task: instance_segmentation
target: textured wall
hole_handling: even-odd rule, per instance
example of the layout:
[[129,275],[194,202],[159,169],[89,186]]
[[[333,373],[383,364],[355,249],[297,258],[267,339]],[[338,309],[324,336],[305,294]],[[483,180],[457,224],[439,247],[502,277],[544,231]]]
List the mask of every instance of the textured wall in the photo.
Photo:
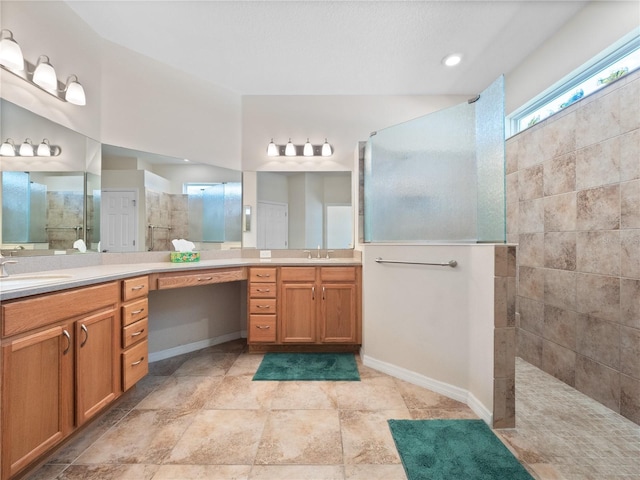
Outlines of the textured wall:
[[636,423],[640,421],[640,72],[635,72],[507,141],[507,220],[508,241],[518,243],[518,355]]

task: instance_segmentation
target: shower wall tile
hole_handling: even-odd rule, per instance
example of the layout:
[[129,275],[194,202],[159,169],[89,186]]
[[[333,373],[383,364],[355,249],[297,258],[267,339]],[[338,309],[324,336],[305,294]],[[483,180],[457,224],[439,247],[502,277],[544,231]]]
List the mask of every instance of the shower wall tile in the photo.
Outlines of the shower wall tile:
[[539,164],[527,169],[519,171],[518,181],[519,187],[518,191],[520,200],[530,200],[542,197],[543,195],[543,164]]
[[543,148],[543,134],[541,126],[533,126],[528,134],[528,139],[520,143],[520,147],[518,151],[518,169],[523,170],[541,163],[545,160]]
[[577,192],[577,223],[576,225],[578,230],[611,230],[620,228],[620,188],[618,184],[609,186],[601,187]]
[[544,233],[534,233],[532,234],[523,234],[519,235],[518,254],[518,262],[520,266],[539,267],[544,267]]
[[543,180],[544,184],[544,195],[547,196],[576,191],[576,152],[571,152],[544,162]]
[[581,108],[577,109],[576,134],[576,147],[579,148],[595,144],[611,138],[621,133],[620,122],[619,95],[614,95],[609,93],[587,103]]
[[576,230],[577,218],[577,195],[575,191],[569,193],[546,197],[544,199],[544,232],[561,231],[572,231]]
[[493,428],[511,428],[515,427],[515,378],[508,377],[506,378],[494,378],[494,391]]
[[545,318],[545,310],[543,302],[533,300],[521,297],[519,303],[520,324],[520,328],[537,335],[542,335],[544,330]]
[[539,368],[542,368],[543,339],[539,336],[528,332],[522,329],[518,329],[517,334],[517,355],[527,362]]
[[621,373],[632,377],[640,381],[640,329],[631,328],[623,326],[620,329],[621,342],[620,347],[620,369]]
[[633,230],[624,230],[620,232],[621,242],[621,272],[622,276],[636,279],[640,279],[640,229],[635,229]]
[[576,149],[576,111],[560,116],[552,121],[542,129],[543,144],[543,148],[546,159],[556,157],[567,153],[572,152]]
[[621,395],[620,382],[620,373],[617,371],[588,358],[578,354],[576,357],[576,375],[575,388],[606,406],[616,412],[620,412],[620,399]]
[[640,179],[640,155],[637,153],[640,152],[640,130],[637,129],[620,136],[620,167],[621,181],[626,181]]
[[640,380],[634,379],[625,375],[620,375],[620,387],[621,391],[620,398],[620,414],[638,424],[640,424]]
[[[519,229],[519,203],[517,200],[512,202],[507,201],[507,209],[506,207],[507,214],[506,227],[508,236],[518,235]],[[515,242],[517,243],[517,240],[509,239],[506,240],[510,243]]]
[[621,323],[629,327],[640,329],[640,280],[627,279],[621,278],[620,283]]
[[576,302],[578,311],[592,316],[616,322],[620,322],[620,278],[602,275],[586,274],[579,273],[577,276]]
[[517,177],[518,165],[518,159],[520,154],[521,144],[518,137],[514,137],[512,141],[505,143],[505,152],[506,172],[507,176],[515,172]]
[[614,137],[603,142],[594,144],[577,151],[576,156],[576,189],[581,190],[620,182],[620,146],[618,137]]
[[640,228],[640,180],[635,180],[620,184],[621,202],[621,228],[625,229],[634,228]]
[[578,320],[582,315],[572,310],[567,310],[549,305],[544,305],[544,320],[543,337],[555,343],[571,350],[575,352],[577,343],[576,340]]
[[637,79],[620,88],[619,111],[621,133],[623,133],[640,128],[640,115],[638,115],[638,105],[640,105],[640,79]]
[[599,231],[577,232],[577,271],[584,272],[620,276],[621,243],[619,230],[611,231]]
[[575,351],[546,340],[543,342],[542,365],[542,370],[550,374],[571,386],[575,386],[575,371],[576,355]]
[[519,289],[518,294],[523,297],[536,300],[543,301],[545,292],[544,287],[545,278],[544,273],[544,269],[527,267],[521,266],[519,269]]
[[516,173],[510,174],[506,176],[506,197],[511,201],[519,201],[519,193],[518,189],[519,183],[519,175],[516,171]]
[[496,328],[494,331],[494,378],[501,378],[510,377],[515,378],[515,367],[516,335],[514,326],[510,328]]
[[620,325],[600,319],[588,316],[582,316],[578,319],[577,338],[577,353],[597,362],[608,366],[616,370],[620,370],[620,346],[621,342],[620,329]]
[[519,202],[519,233],[532,233],[544,231],[544,205],[542,197],[536,199],[528,200]]
[[548,269],[544,269],[544,302],[549,305],[555,306],[563,309],[576,310],[576,273],[568,271]]
[[548,268],[573,271],[576,269],[576,232],[551,232],[544,234],[544,266]]

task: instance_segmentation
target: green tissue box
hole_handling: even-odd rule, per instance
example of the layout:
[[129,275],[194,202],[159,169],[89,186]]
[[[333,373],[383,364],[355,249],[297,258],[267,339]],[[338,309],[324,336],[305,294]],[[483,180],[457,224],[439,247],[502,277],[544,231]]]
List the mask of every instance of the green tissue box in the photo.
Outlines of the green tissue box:
[[200,252],[170,252],[170,261],[177,263],[192,262],[196,262],[200,260]]

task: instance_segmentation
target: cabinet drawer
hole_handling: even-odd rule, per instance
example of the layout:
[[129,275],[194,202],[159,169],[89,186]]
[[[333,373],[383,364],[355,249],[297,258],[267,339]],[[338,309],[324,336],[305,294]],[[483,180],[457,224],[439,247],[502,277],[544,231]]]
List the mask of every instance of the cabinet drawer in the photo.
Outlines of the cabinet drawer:
[[276,315],[250,315],[249,328],[249,342],[276,342]]
[[259,283],[257,284],[250,284],[250,297],[255,298],[276,298],[276,283]]
[[122,332],[122,345],[124,349],[142,340],[147,338],[148,334],[148,318],[144,318],[140,320],[127,326],[123,327]]
[[276,281],[276,268],[275,267],[271,268],[251,268],[250,273],[249,280],[254,283],[272,283]]
[[148,343],[146,340],[135,345],[122,354],[122,368],[123,390],[127,390],[130,388],[148,373]]
[[276,314],[276,298],[272,299],[250,299],[249,304],[249,314]]
[[148,300],[149,299],[145,298],[140,300],[135,301],[122,306],[122,325],[125,326],[129,325],[148,316]]
[[315,281],[316,270],[315,267],[281,267],[281,281]]
[[320,272],[321,281],[356,281],[356,267],[321,267]]
[[124,280],[122,283],[122,300],[126,301],[147,296],[149,291],[149,280],[148,276],[141,276],[143,277],[138,277]]
[[241,280],[246,280],[246,270],[244,267],[230,268],[211,270],[205,270],[197,272],[192,272],[176,275],[166,275],[162,274],[158,279],[158,289],[166,289],[187,287],[236,281]]

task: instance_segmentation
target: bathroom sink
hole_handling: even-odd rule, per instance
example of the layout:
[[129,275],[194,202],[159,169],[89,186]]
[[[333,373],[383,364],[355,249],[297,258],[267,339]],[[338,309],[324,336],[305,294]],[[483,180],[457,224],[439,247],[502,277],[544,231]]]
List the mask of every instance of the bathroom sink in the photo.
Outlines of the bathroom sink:
[[9,290],[19,288],[23,288],[67,279],[72,278],[72,275],[64,274],[30,274],[28,275],[18,275],[0,278],[0,290]]

